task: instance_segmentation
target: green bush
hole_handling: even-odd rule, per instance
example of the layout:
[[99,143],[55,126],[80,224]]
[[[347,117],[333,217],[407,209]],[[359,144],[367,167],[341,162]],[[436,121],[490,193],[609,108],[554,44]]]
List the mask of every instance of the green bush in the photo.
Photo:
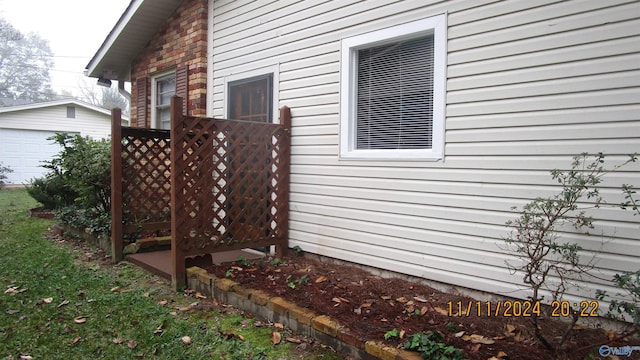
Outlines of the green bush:
[[88,137],[59,133],[49,139],[60,145],[63,149],[54,158],[42,166],[50,170],[44,178],[34,180],[28,189],[29,194],[48,208],[58,210],[58,217],[64,222],[72,226],[80,228],[88,228],[95,232],[109,232],[110,226],[110,144],[109,140],[94,140]]
[[60,176],[53,174],[49,174],[42,178],[34,179],[28,187],[27,185],[27,190],[30,196],[42,204],[45,209],[50,210],[57,210],[72,205],[77,197],[77,193],[67,185],[62,176]]
[[0,164],[0,190],[3,186],[4,188],[5,183],[4,181],[7,177],[6,173],[7,174],[11,172],[13,172],[13,170],[8,167],[4,166],[1,162]]

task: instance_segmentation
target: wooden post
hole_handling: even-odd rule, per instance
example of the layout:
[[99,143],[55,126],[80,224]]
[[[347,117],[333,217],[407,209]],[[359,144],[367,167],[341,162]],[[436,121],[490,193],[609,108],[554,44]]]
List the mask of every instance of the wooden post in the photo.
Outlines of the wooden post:
[[122,191],[122,179],[123,175],[122,168],[122,136],[121,113],[121,108],[113,108],[111,115],[111,212],[111,247],[112,259],[115,264],[123,259],[123,215],[122,208],[123,204]]
[[282,143],[283,150],[281,154],[281,167],[279,170],[281,177],[278,185],[280,189],[282,197],[281,201],[284,205],[285,212],[279,216],[280,220],[277,225],[280,230],[278,236],[280,239],[279,243],[276,247],[276,256],[280,257],[285,256],[288,250],[289,230],[289,200],[290,164],[291,129],[292,124],[291,109],[284,105],[280,110],[280,123],[283,127],[285,131],[285,137]]
[[180,195],[183,191],[182,186],[182,181],[179,181],[179,176],[176,165],[182,160],[182,155],[180,147],[178,144],[182,140],[176,138],[176,129],[182,121],[183,111],[183,102],[181,97],[173,96],[170,103],[170,116],[171,121],[170,130],[170,147],[171,173],[170,177],[171,185],[171,247],[172,269],[172,284],[177,292],[186,286],[186,280],[185,257],[181,247],[178,242],[182,237],[177,225],[178,214],[179,202],[182,200]]

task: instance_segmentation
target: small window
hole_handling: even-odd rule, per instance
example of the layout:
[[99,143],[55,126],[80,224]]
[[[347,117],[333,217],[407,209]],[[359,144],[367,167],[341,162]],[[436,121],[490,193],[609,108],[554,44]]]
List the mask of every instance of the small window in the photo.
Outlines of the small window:
[[75,110],[76,110],[74,106],[68,106],[66,107],[67,113],[67,118],[75,118]]
[[247,79],[239,80],[228,83],[228,118],[236,120],[242,120],[273,123],[273,98],[272,94],[273,74],[268,74]]
[[173,71],[171,74],[155,78],[154,81],[154,113],[155,117],[154,122],[157,128],[164,129],[170,129],[170,105],[171,97],[176,94],[176,79],[175,74]]
[[434,17],[357,36],[343,40],[342,47],[340,156],[344,158],[431,160],[442,159],[444,144],[444,108],[446,24],[444,15]]

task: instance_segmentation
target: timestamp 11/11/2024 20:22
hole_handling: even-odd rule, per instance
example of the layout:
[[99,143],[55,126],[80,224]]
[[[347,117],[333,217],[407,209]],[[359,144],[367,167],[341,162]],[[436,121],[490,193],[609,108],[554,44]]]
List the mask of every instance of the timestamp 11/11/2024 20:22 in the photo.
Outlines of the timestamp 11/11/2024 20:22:
[[[523,317],[541,316],[541,302],[536,302],[515,300],[513,301],[467,301],[447,302],[449,316],[476,316],[480,317],[484,316]],[[598,301],[583,301],[579,302],[559,301],[553,301],[550,305],[550,317],[567,317],[571,316],[588,317],[598,317],[598,311],[599,305]]]

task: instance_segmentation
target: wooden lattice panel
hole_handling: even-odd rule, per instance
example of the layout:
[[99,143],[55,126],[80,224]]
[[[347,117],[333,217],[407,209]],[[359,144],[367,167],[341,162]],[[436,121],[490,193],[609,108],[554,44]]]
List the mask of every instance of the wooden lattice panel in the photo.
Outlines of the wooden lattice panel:
[[287,211],[287,186],[283,172],[288,173],[288,147],[284,145],[288,138],[288,134],[281,125],[252,122],[185,117],[174,127],[172,143],[176,158],[174,169],[176,176],[174,180],[177,193],[175,222],[176,242],[185,255],[249,247],[259,247],[279,243],[287,239],[282,222],[287,217],[282,214]]
[[288,108],[281,109],[280,119],[283,124],[274,124],[189,117],[183,115],[181,98],[173,97],[171,101],[171,131],[120,127],[121,115],[119,108],[112,113],[112,210],[112,253],[115,261],[122,259],[123,238],[146,235],[140,230],[160,235],[171,233],[173,281],[177,289],[185,284],[185,256],[247,248],[254,248],[275,245],[278,252],[286,252],[288,236],[288,194],[290,146],[290,113]]
[[[171,169],[170,156],[169,131],[146,129],[123,128],[122,135],[122,192],[123,222],[129,230],[124,232],[155,231],[163,231],[168,234],[170,227],[170,208],[171,192],[170,173]],[[149,234],[139,234],[144,236]]]

